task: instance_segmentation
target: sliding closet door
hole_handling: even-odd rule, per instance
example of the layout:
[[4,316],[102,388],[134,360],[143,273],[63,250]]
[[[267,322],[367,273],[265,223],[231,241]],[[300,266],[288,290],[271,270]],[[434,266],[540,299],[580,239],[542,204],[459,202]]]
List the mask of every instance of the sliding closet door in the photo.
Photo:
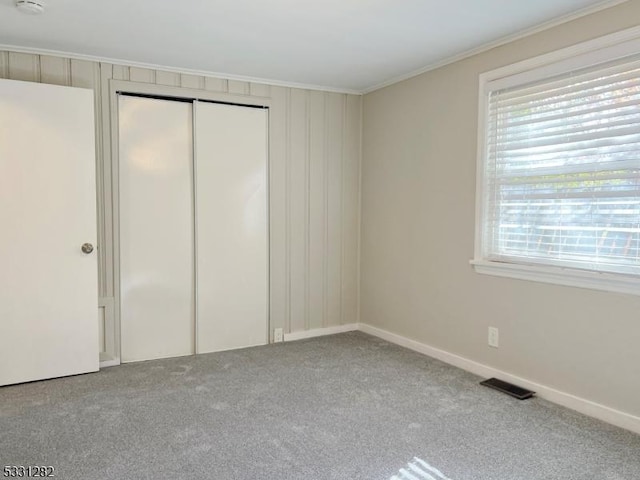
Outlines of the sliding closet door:
[[267,152],[267,110],[246,107],[196,102],[195,126],[196,130],[196,174],[197,288],[197,352],[201,353],[267,344],[268,301]]
[[121,355],[124,362],[194,354],[194,239],[192,103],[125,96],[119,98],[119,187],[121,318]]

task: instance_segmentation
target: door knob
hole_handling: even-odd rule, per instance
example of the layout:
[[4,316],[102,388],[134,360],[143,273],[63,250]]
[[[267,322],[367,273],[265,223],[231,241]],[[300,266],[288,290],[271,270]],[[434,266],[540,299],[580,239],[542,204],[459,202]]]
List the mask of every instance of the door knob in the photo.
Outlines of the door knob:
[[93,252],[94,248],[92,244],[90,243],[84,243],[81,248],[82,252],[86,254],[89,254]]

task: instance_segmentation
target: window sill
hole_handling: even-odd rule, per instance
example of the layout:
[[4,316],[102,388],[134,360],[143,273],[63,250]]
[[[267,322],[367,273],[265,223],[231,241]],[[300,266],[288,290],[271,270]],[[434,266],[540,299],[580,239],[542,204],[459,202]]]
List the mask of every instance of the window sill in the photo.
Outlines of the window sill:
[[497,262],[480,259],[469,261],[477,273],[509,278],[561,285],[596,290],[636,295],[640,295],[640,278],[619,274],[590,272],[567,268],[528,265]]

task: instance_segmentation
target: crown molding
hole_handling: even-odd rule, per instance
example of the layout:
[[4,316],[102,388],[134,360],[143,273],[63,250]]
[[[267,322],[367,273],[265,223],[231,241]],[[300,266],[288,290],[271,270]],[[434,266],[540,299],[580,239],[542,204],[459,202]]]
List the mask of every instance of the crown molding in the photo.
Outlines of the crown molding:
[[619,427],[640,434],[640,417],[569,393],[499,369],[433,346],[386,330],[363,323],[358,323],[358,330],[441,361],[484,378],[496,377],[509,382],[534,391],[541,398]]
[[186,74],[220,78],[228,80],[241,81],[280,87],[301,89],[343,94],[362,95],[363,91],[328,86],[284,81],[265,78],[231,74],[227,73],[183,68],[107,57],[31,47],[27,47],[8,44],[0,44],[0,50],[10,51],[12,52],[39,55],[46,55],[86,61],[114,64],[129,67],[150,69],[182,74]]
[[391,78],[383,82],[359,90],[293,82],[210,71],[182,68],[149,63],[62,51],[20,46],[8,44],[0,44],[0,49],[20,53],[56,56],[79,60],[108,63],[137,68],[143,68],[185,74],[197,75],[283,87],[355,95],[364,95],[465,59],[492,49],[580,18],[616,6],[630,0],[605,0],[591,6],[500,38],[430,64],[413,71]]
[[500,38],[471,49],[427,65],[421,68],[393,78],[363,90],[361,94],[367,94],[409,79],[479,54],[529,36],[569,22],[594,13],[625,3],[630,0],[606,0],[593,5],[576,11],[537,25]]

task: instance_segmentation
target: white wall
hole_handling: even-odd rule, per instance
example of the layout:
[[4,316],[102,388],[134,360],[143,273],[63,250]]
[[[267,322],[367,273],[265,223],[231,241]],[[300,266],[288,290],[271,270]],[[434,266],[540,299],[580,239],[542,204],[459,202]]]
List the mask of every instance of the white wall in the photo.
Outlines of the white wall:
[[57,57],[0,51],[0,77],[21,80],[93,88],[96,94],[98,200],[100,316],[104,358],[117,356],[118,342],[114,320],[114,249],[112,203],[112,179],[109,83],[111,79],[174,86],[209,91],[270,98],[270,314],[271,328],[283,327],[286,333],[357,322],[358,311],[358,260],[360,147],[362,98],[358,96],[279,87],[218,78],[197,76]]
[[[640,2],[632,1],[483,53],[364,96],[362,196],[361,321],[509,373],[638,416],[640,412],[640,297],[478,275],[469,264],[474,248],[475,179],[478,94],[478,77],[480,73],[635,25],[640,17]],[[487,328],[491,325],[500,328],[500,349],[487,347]]]

